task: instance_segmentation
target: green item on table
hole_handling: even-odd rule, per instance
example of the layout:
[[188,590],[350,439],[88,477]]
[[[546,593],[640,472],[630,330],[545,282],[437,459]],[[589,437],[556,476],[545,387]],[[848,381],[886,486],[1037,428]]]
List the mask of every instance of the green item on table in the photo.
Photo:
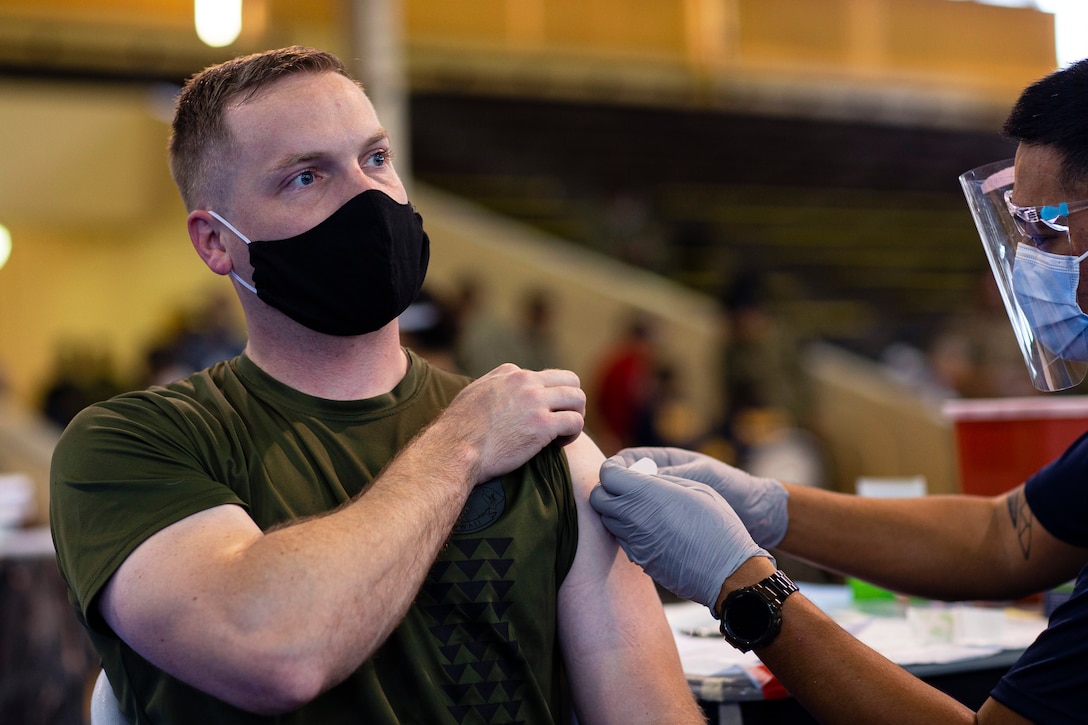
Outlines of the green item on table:
[[888,600],[894,600],[896,597],[895,593],[891,591],[859,579],[847,576],[846,580],[855,601]]

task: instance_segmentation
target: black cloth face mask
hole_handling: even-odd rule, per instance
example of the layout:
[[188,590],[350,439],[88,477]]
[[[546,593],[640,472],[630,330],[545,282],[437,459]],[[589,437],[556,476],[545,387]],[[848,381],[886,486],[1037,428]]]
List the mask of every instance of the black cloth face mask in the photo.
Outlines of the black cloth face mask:
[[215,211],[208,212],[246,242],[254,274],[252,286],[231,270],[231,275],[260,299],[302,325],[317,332],[337,336],[355,336],[379,330],[401,314],[420,292],[429,262],[429,238],[423,229],[422,220],[411,204],[400,204],[380,190],[369,190],[356,195],[325,220],[299,235],[278,240],[251,241]]

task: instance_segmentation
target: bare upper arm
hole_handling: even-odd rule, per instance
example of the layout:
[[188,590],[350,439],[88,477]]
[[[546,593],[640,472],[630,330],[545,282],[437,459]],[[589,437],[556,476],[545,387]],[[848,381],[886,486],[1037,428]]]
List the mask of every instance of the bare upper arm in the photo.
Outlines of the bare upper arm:
[[1030,592],[1050,588],[1075,577],[1088,560],[1088,549],[1069,544],[1055,537],[1037,520],[1024,494],[1024,486],[1022,485],[1003,495],[994,499],[994,527],[999,533],[998,539],[1002,544],[1010,569],[1010,576]]
[[224,574],[230,559],[263,534],[242,508],[236,505],[221,505],[194,514],[159,531],[138,546],[125,560],[106,584],[98,598],[99,611],[113,631],[148,661],[199,688],[218,695],[225,679],[221,670],[228,667],[229,642],[224,640],[226,629],[216,624],[223,610],[214,603],[231,589]]
[[[667,723],[704,722],[684,678],[674,639],[652,580],[636,565],[629,561],[588,503],[590,490],[598,483],[599,469],[604,457],[595,444],[584,435],[566,448],[578,509],[579,544],[573,566],[562,584],[559,596],[559,620],[560,640],[581,720],[589,722],[616,723],[654,722],[656,717]],[[607,698],[601,693],[612,693],[616,696]]]
[[976,715],[976,722],[980,725],[1032,725],[1033,721],[1027,719],[990,697],[983,704]]

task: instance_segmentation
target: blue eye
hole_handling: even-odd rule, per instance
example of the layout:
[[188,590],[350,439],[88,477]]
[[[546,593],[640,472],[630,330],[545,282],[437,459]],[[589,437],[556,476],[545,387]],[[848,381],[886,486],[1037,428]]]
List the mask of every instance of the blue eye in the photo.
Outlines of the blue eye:
[[302,172],[296,176],[291,180],[290,185],[295,186],[307,186],[312,184],[316,181],[316,177],[313,171],[306,171]]
[[378,151],[371,155],[369,160],[372,165],[379,166],[383,166],[387,161],[388,157],[388,153],[383,151]]

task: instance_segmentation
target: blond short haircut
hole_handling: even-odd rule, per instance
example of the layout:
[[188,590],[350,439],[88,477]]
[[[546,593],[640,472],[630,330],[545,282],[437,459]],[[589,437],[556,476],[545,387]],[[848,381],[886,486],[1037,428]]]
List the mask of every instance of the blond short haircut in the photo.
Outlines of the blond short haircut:
[[218,204],[225,201],[231,179],[228,169],[232,154],[233,140],[224,118],[224,113],[229,104],[250,99],[276,80],[295,73],[335,72],[357,83],[340,59],[331,53],[301,46],[292,46],[239,57],[207,68],[189,78],[178,97],[169,142],[169,160],[171,173],[188,210],[209,207],[214,199]]

